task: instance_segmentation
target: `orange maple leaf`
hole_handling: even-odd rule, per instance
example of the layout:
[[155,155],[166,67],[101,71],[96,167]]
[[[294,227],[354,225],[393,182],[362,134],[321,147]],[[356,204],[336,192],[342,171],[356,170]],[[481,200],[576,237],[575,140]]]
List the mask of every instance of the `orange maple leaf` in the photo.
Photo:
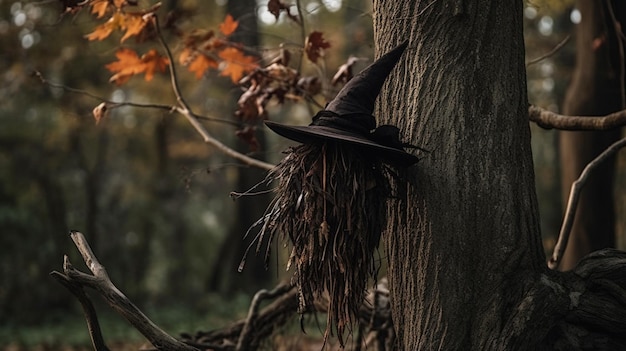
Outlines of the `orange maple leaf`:
[[188,66],[189,71],[195,74],[196,79],[200,79],[205,73],[208,69],[213,68],[217,68],[218,64],[215,60],[203,54],[197,54],[190,62]]
[[254,57],[244,55],[238,48],[228,47],[218,53],[219,57],[224,60],[221,72],[221,76],[230,76],[233,83],[237,83],[241,78],[245,72],[249,72],[255,69],[258,65]]
[[85,37],[90,41],[97,40],[103,40],[107,38],[113,31],[124,26],[125,16],[121,13],[117,12],[106,22],[99,26],[95,28],[93,32],[86,35]]
[[306,39],[305,44],[305,51],[308,57],[312,62],[316,63],[319,57],[323,55],[323,49],[329,48],[331,46],[330,43],[326,42],[323,36],[323,32],[313,31],[309,35]]
[[109,5],[109,0],[96,0],[91,4],[92,10],[91,8],[91,13],[96,15],[97,18],[101,18],[105,15]]
[[223,35],[228,36],[230,35],[237,29],[238,25],[238,21],[235,21],[232,16],[229,13],[224,20],[219,26],[219,28]]
[[127,14],[124,16],[124,20],[122,28],[127,31],[121,39],[121,43],[132,36],[140,34],[146,26],[148,22],[144,18],[141,14]]
[[114,0],[113,2],[116,8],[121,8],[125,5],[129,3],[128,2],[127,0]]
[[165,57],[161,56],[156,50],[152,49],[144,55],[142,55],[141,59],[145,66],[145,80],[150,81],[153,77],[155,71],[157,70],[161,72],[164,72],[170,61]]
[[157,51],[153,49],[145,54],[140,58],[135,51],[127,48],[122,48],[115,53],[118,60],[104,66],[111,72],[116,73],[108,80],[118,85],[126,83],[133,75],[145,73],[145,80],[150,81],[157,70],[163,72],[169,63],[168,59],[159,55]]

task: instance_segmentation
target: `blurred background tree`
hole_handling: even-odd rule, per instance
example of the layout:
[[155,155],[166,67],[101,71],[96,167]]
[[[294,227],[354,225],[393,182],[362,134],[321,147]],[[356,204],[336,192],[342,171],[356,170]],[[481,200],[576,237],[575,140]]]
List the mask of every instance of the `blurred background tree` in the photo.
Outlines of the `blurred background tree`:
[[[576,5],[581,17],[575,31],[576,43],[576,64],[566,96],[563,102],[563,113],[569,115],[600,116],[626,109],[624,84],[625,74],[623,24],[626,20],[626,7],[622,1],[603,1],[577,0]],[[560,270],[573,269],[580,259],[592,251],[607,247],[615,247],[616,239],[616,219],[614,196],[621,197],[614,192],[615,167],[616,159],[611,159],[603,163],[590,180],[582,193],[568,246],[565,252]],[[566,203],[571,183],[577,178],[587,164],[614,142],[621,138],[621,129],[600,132],[580,131],[560,131],[561,177],[563,202]]]
[[[91,111],[100,100],[43,84],[31,73],[38,71],[50,81],[119,101],[176,103],[166,75],[158,75],[149,83],[136,79],[119,88],[110,84],[104,65],[112,60],[116,46],[111,43],[86,41],[83,36],[93,30],[94,22],[86,12],[60,18],[61,2],[33,2],[0,0],[0,176],[0,347],[29,338],[16,332],[28,326],[49,326],[70,311],[81,319],[77,303],[48,276],[48,272],[61,266],[60,253],[76,254],[66,234],[70,228],[83,231],[116,283],[143,309],[172,307],[189,313],[211,316],[225,300],[237,300],[238,292],[249,293],[259,288],[273,286],[282,273],[266,271],[259,260],[250,259],[243,274],[235,272],[247,243],[241,239],[248,228],[261,214],[270,198],[257,196],[231,201],[230,191],[244,191],[263,179],[264,172],[240,166],[206,145],[185,120],[162,110],[125,107],[112,110],[104,123],[95,124]],[[183,17],[184,28],[216,28],[228,12],[241,22],[235,36],[267,62],[278,55],[280,43],[297,53],[303,42],[299,27],[282,16],[277,19],[268,12],[267,0],[172,1],[163,1],[161,12]],[[324,77],[324,95],[331,98],[340,87],[329,84],[329,78],[350,55],[363,59],[355,64],[355,72],[365,66],[373,55],[370,0],[300,0],[306,30],[321,30],[332,45],[320,65],[302,65],[303,72]],[[532,124],[536,178],[546,250],[550,251],[562,217],[558,132],[543,130]],[[527,60],[545,55],[571,34],[581,12],[572,0],[538,0],[525,4]],[[575,60],[575,40],[569,40],[558,52],[528,67],[528,88],[530,102],[558,112],[573,75]],[[240,91],[225,78],[211,72],[198,81],[189,74],[181,74],[181,84],[189,102],[198,113],[225,119],[232,118]],[[615,197],[617,212],[618,246],[624,248],[624,211],[626,207],[625,158],[618,157]],[[270,106],[270,118],[307,124],[316,107],[300,103]],[[260,149],[254,156],[276,162],[288,142],[258,134]],[[225,143],[245,153],[247,147],[234,136],[233,126],[213,122],[206,126]]]

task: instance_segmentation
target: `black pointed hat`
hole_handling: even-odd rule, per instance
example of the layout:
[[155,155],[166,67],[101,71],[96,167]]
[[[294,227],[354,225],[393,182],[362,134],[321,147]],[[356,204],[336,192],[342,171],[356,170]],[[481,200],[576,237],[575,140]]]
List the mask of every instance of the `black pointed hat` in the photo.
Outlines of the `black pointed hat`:
[[307,126],[291,126],[269,121],[264,122],[268,127],[281,136],[303,143],[312,143],[327,140],[331,140],[348,143],[365,148],[376,153],[385,161],[403,166],[409,166],[417,162],[418,158],[404,150],[405,145],[399,140],[399,128],[387,124],[376,127],[376,121],[372,115],[376,99],[385,80],[400,58],[409,42],[405,41],[401,44],[381,57],[351,79],[325,108],[314,116],[311,124]]

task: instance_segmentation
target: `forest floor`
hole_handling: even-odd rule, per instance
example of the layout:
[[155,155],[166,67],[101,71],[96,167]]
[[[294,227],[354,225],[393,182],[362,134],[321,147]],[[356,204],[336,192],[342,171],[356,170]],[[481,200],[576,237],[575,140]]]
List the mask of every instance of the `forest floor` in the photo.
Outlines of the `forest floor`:
[[[13,325],[0,320],[0,351],[84,351],[93,350],[80,307],[60,315],[45,315],[39,324],[19,324]],[[172,336],[177,337],[182,333],[194,333],[199,330],[204,331],[225,327],[237,320],[245,317],[249,302],[249,297],[242,297],[229,302],[222,301],[219,310],[212,308],[210,313],[178,306],[151,308],[144,311],[153,321]],[[294,315],[293,324],[283,327],[272,337],[268,339],[262,349],[280,351],[318,351],[322,349],[323,341],[320,320],[307,322],[306,333],[301,333],[299,319]],[[104,337],[110,349],[117,351],[135,351],[152,347],[144,337],[118,315],[103,305],[97,310]],[[328,350],[339,349],[335,338],[329,341]]]

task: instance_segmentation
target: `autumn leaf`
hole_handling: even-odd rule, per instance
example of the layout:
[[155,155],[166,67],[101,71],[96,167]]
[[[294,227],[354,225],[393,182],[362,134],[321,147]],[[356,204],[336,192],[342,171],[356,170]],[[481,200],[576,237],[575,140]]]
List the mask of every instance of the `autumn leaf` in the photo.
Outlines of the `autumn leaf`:
[[290,19],[297,23],[300,23],[297,16],[291,14],[289,5],[287,5],[283,3],[279,0],[269,0],[267,5],[268,9],[269,12],[275,16],[276,20],[278,20],[280,13],[284,11]]
[[106,22],[99,26],[95,28],[93,32],[85,36],[89,41],[98,40],[103,40],[107,38],[113,31],[124,26],[124,20],[125,22],[124,14],[117,12]]
[[[137,36],[143,32],[149,22],[146,18],[147,14],[141,13],[126,13],[118,11],[105,23],[95,28],[95,30],[91,33],[86,35],[86,38],[91,41],[96,40],[104,40],[115,30],[123,30],[126,32],[121,39],[121,43],[133,36]],[[92,11],[96,9],[95,6]],[[100,14],[98,11],[98,17]]]
[[256,136],[256,128],[249,126],[247,126],[242,129],[236,130],[234,134],[249,146],[251,152],[256,152],[259,148],[259,144],[258,140]]
[[144,16],[136,14],[126,14],[124,17],[124,22],[122,28],[127,31],[121,39],[121,43],[122,42],[134,35],[139,35],[143,31],[149,21],[144,20]]
[[119,9],[126,5],[135,6],[137,6],[138,2],[137,0],[113,0],[114,6]]
[[126,83],[133,75],[145,73],[145,80],[150,82],[156,70],[163,72],[169,63],[168,59],[159,55],[157,51],[153,49],[151,50],[140,58],[135,51],[127,48],[122,48],[115,53],[118,60],[104,66],[111,72],[116,73],[108,80],[118,85]]
[[241,78],[245,72],[249,72],[253,70],[258,66],[254,57],[244,55],[238,48],[228,47],[218,53],[218,55],[223,61],[223,67],[221,71],[221,76],[230,76],[233,83],[237,83]]
[[101,18],[105,15],[109,5],[109,0],[97,0],[91,3],[91,12],[92,14],[96,14],[96,18]]
[[215,33],[211,30],[208,31],[195,29],[189,33],[185,35],[183,41],[185,48],[191,48],[195,49],[200,46],[204,43],[209,42],[213,37]]
[[220,31],[221,31],[224,36],[228,36],[230,35],[237,29],[238,25],[238,21],[235,21],[232,16],[228,14],[225,19],[219,26]]
[[316,63],[319,58],[323,55],[323,49],[327,49],[331,46],[330,43],[326,42],[323,37],[323,32],[313,31],[309,35],[306,39],[305,44],[305,51],[308,57],[312,62]]
[[189,71],[195,74],[196,79],[200,79],[205,74],[208,69],[213,68],[217,68],[218,64],[215,60],[203,54],[197,54],[190,62],[188,66]]
[[92,111],[94,118],[96,122],[96,125],[100,123],[107,115],[108,110],[107,105],[104,101],[102,103],[95,107]]
[[145,80],[150,81],[153,77],[155,71],[164,72],[170,61],[165,57],[161,56],[156,50],[152,49],[147,53],[143,55],[141,59],[144,63],[146,68],[145,71]]
[[333,77],[331,81],[332,87],[339,83],[347,83],[353,76],[353,69],[352,71],[353,65],[360,59],[353,56],[348,58],[347,62],[341,65]]

